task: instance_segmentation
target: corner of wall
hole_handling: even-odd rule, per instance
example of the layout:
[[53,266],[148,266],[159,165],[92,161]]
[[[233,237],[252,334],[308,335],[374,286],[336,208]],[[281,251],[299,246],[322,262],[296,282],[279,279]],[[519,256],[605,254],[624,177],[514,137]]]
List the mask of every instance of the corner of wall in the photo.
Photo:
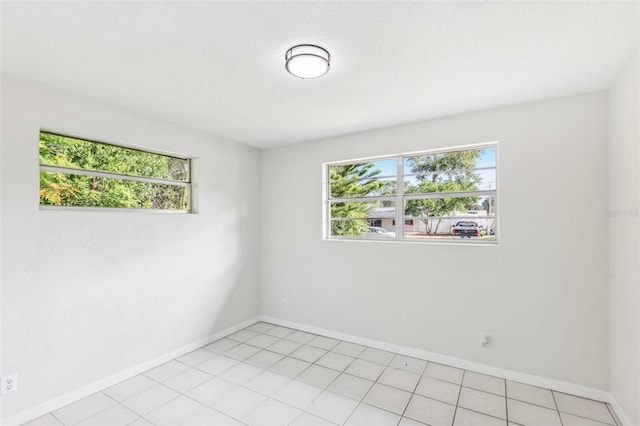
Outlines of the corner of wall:
[[640,145],[640,93],[639,70],[640,48],[619,75],[610,89],[608,98],[609,116],[608,120],[609,204],[607,209],[609,225],[609,358],[611,403],[624,425],[640,425],[640,268],[640,243],[637,237],[640,232]]

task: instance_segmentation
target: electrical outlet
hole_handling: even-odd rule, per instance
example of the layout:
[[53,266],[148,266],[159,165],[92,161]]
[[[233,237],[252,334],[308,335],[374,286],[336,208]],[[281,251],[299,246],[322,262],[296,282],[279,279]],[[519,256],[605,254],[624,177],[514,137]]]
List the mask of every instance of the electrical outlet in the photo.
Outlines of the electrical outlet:
[[481,346],[485,348],[488,348],[490,344],[489,333],[485,332],[480,332],[479,335],[479,341]]
[[2,395],[17,391],[18,382],[17,373],[14,373],[0,378],[0,390]]
[[288,304],[287,299],[282,299],[281,304],[282,309],[286,309],[285,310],[288,308]]

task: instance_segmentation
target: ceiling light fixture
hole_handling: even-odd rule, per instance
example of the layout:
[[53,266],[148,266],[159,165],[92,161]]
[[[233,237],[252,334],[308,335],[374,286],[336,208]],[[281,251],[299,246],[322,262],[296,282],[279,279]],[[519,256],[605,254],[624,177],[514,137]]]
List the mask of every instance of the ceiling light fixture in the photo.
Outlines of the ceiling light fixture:
[[329,71],[330,65],[330,53],[325,49],[316,45],[306,44],[301,44],[293,47],[288,50],[285,55],[286,62],[285,67],[289,73],[296,77],[304,79],[313,79],[324,75]]

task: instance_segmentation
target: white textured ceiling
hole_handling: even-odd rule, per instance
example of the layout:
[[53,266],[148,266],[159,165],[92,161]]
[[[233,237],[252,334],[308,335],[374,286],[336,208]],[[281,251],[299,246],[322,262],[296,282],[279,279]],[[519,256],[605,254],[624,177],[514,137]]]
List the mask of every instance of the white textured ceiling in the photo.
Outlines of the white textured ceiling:
[[[5,1],[1,2],[2,72],[130,109],[261,148],[389,126],[470,111],[607,88],[638,44],[638,2],[599,1],[535,2],[426,2],[307,2],[79,1],[51,2]],[[332,52],[331,70],[325,77],[303,81],[285,73],[284,51],[298,43],[317,43]]]

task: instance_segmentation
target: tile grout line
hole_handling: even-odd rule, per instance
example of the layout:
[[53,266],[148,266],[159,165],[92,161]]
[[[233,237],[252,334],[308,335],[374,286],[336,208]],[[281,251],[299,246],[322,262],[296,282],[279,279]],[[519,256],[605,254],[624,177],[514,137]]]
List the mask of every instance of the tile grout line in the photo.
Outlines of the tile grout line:
[[[503,420],[508,423],[509,421],[508,414],[505,407],[505,418],[498,417],[488,413],[476,410],[471,408],[465,407],[459,405],[461,393],[463,388],[464,388],[488,394],[494,396],[501,397],[505,399],[505,406],[507,401],[506,392],[506,388],[505,390],[505,395],[501,395],[491,392],[484,390],[478,389],[464,385],[464,378],[468,370],[463,369],[463,377],[460,383],[459,388],[458,398],[455,405],[456,409],[456,414],[459,408],[486,416],[499,420]],[[498,378],[505,381],[505,387],[506,387],[506,379]],[[433,400],[440,401],[433,398],[428,398]],[[450,381],[445,383],[451,383]],[[488,376],[491,377],[496,377],[494,376]],[[455,415],[454,420],[455,422]]]
[[[532,402],[521,399],[511,397],[507,396],[506,399],[508,400],[512,400],[517,402],[535,406],[535,407],[542,408],[553,411],[560,411],[556,408],[550,408],[547,406],[542,405]],[[541,388],[541,389],[548,390],[548,389]]]
[[507,392],[507,380],[505,379],[503,379],[504,383],[504,394],[505,400],[504,398],[505,406],[505,411],[506,421],[508,425],[509,419],[508,399]]
[[[416,394],[415,392],[426,371],[426,369],[430,361],[426,360],[426,362],[421,374],[415,386],[407,403],[404,408],[403,412],[400,415],[400,419],[398,424],[401,422],[403,417],[407,417],[405,415],[408,408],[411,403],[411,402]],[[454,417],[455,419],[455,408],[454,410]],[[452,423],[453,421],[454,419],[452,419]]]
[[[340,376],[340,374],[343,374],[352,375],[346,372],[346,371],[350,365],[354,363],[358,359],[362,360],[358,355],[358,357],[353,357],[349,355],[340,353],[338,352],[334,352],[333,349],[338,346],[341,342],[352,343],[346,341],[335,339],[320,335],[314,335],[314,337],[306,342],[307,343],[302,343],[300,347],[297,348],[291,352],[287,355],[284,355],[285,358],[288,357],[305,362],[309,362],[308,361],[298,358],[293,357],[291,354],[298,350],[301,347],[306,345],[315,348],[325,350],[327,352],[320,357],[319,356],[318,360],[327,353],[331,352],[337,354],[348,356],[355,359],[342,371],[338,371],[340,373],[332,382],[323,389],[322,389],[321,393],[308,404],[307,407],[310,405],[325,392],[328,391],[334,393],[328,389],[331,384]],[[335,340],[338,342],[329,349],[328,350],[326,349],[315,346],[310,345],[309,343],[318,336],[320,337],[324,337],[330,339]],[[360,404],[365,403],[363,404],[371,405],[364,402],[364,400],[375,384],[379,384],[384,385],[377,380],[379,380],[379,379],[387,368],[391,368],[398,369],[394,367],[391,367],[390,362],[386,364],[382,364],[374,361],[363,360],[363,361],[367,361],[384,367],[384,370],[379,374],[371,387],[359,401],[349,397],[346,398],[348,398],[358,402]],[[425,361],[425,366],[422,370],[422,374],[417,375],[421,377],[420,378],[416,384],[410,398],[401,415],[401,420],[403,416],[404,418],[404,413],[406,413],[406,410],[412,397],[417,394],[415,393],[415,389],[417,389],[418,384],[422,377],[424,377],[424,374],[428,365],[428,364],[432,362],[427,360],[422,360],[417,358],[415,358],[421,361]],[[318,364],[316,364],[317,360],[311,364],[297,375],[290,379],[292,380],[296,380],[298,376],[299,376],[304,373],[304,371],[308,370],[312,365],[317,365],[321,367],[328,368],[334,371],[337,371],[328,367],[325,367]],[[390,413],[393,414],[399,414],[390,411],[383,408],[374,406],[374,407]],[[435,399],[427,397],[425,397],[425,398],[444,403],[449,405],[453,405],[442,401]],[[369,348],[368,346],[360,345],[358,346],[363,346],[365,349],[358,354],[360,355]],[[405,389],[401,389],[391,385],[385,385],[398,390],[405,391]],[[246,342],[252,339],[252,338],[251,338],[244,342],[240,342],[241,345],[243,343],[251,346],[254,346]],[[397,356],[401,354],[393,353],[392,354],[394,355],[391,361]],[[451,382],[444,381],[437,379],[433,378],[435,380],[441,381],[445,383],[449,383]],[[314,414],[307,412],[309,411],[304,411],[304,409],[302,409],[303,412],[313,415]],[[286,340],[286,336],[283,337],[278,340]],[[399,369],[397,370],[404,371],[411,373],[412,372],[405,370]],[[260,349],[269,351],[268,350],[268,348],[260,348]],[[346,421],[353,415],[353,412],[352,412]],[[299,380],[302,382],[310,385],[310,383]],[[357,377],[362,379],[364,378],[362,378],[358,376],[354,376],[352,377]],[[486,413],[484,413],[478,412],[478,413],[486,415]],[[301,342],[290,341],[295,343],[299,343]],[[231,339],[232,340],[236,342],[238,342],[237,340]],[[219,355],[224,355],[224,353],[220,353]],[[465,371],[467,370],[462,370],[464,375]],[[462,388],[462,384],[460,384],[459,387]],[[266,334],[266,332],[264,332],[260,334]],[[459,399],[460,394],[460,390],[458,396]],[[455,406],[457,411],[457,403]],[[253,338],[258,337],[259,336],[254,336]],[[277,342],[272,343],[276,345]],[[227,349],[230,350],[234,348],[232,348]],[[223,374],[223,372],[222,372],[218,374]],[[292,407],[297,409],[299,409],[296,407]],[[476,412],[478,411],[472,410],[470,410]],[[284,403],[289,406],[291,405]],[[221,378],[221,380],[226,380]],[[313,333],[309,333],[307,334],[311,334]],[[414,357],[410,357],[408,358],[412,358]],[[245,361],[241,361],[239,362],[243,362]],[[313,386],[316,386],[314,385],[311,384]],[[234,367],[229,367],[232,368]],[[229,370],[224,370],[227,371]]]
[[[305,343],[295,342],[296,341],[287,340],[287,341],[300,344],[300,346],[288,354],[286,355],[280,354],[278,355],[283,355],[283,359],[289,357],[303,362],[307,362],[309,361],[298,359],[300,358],[291,357],[291,354],[297,350],[301,347],[307,345],[311,347],[323,350],[325,350],[326,349],[315,347],[317,346],[308,345],[308,343],[320,335],[314,335],[310,333],[307,333],[314,336]],[[268,400],[273,400],[284,404],[295,409],[305,413],[312,414],[310,413],[309,413],[303,409],[296,407],[293,406],[283,401],[278,400],[267,395],[262,394],[246,387],[246,386],[237,384],[226,380],[223,377],[219,379],[244,388],[250,391],[258,393],[268,398]],[[305,408],[312,404],[319,396],[323,393],[328,390],[329,385],[323,389],[319,387],[304,381],[298,381],[315,387],[322,390],[321,391]],[[287,375],[283,375],[286,377],[290,379],[288,383],[290,383],[294,380],[299,376],[309,369],[312,365],[317,365],[315,364],[317,363],[313,362],[303,370],[295,376],[291,377]],[[248,413],[245,417],[250,415],[251,413],[255,411],[261,406],[268,401],[265,401],[264,403],[260,404]],[[232,368],[236,366],[234,365],[228,369],[221,372],[217,375],[213,377],[217,377]],[[285,335],[272,344],[272,345],[277,343],[278,341],[285,340],[287,335]],[[266,368],[263,368],[264,371],[271,371],[270,369],[273,365],[277,364],[277,362]],[[240,360],[239,363],[243,363],[252,356],[250,356],[244,360]],[[326,350],[325,354],[318,358],[319,359],[327,353],[331,351],[330,349]],[[251,345],[245,341],[246,342],[241,342],[240,344],[244,343],[250,346],[257,347],[252,345]],[[299,330],[295,330],[288,334],[289,335],[290,335]],[[341,341],[337,341],[339,342],[331,348],[333,348],[338,345]],[[265,350],[269,350],[266,348],[260,348],[258,349]],[[336,380],[339,375],[331,382],[332,383]],[[224,353],[219,353],[219,355],[223,355],[224,357]],[[265,332],[259,334],[266,334],[267,329]],[[325,368],[329,368],[319,365],[318,366]],[[227,349],[230,350],[234,348],[232,348]],[[338,373],[342,374],[342,371]],[[247,340],[247,341],[252,339],[251,338]],[[236,341],[237,340],[231,339],[232,340]],[[333,371],[337,371],[335,370],[331,369]],[[273,326],[276,327],[280,327],[278,326]],[[257,337],[259,336],[255,336],[253,337]],[[277,336],[273,336],[271,337],[275,337]],[[338,339],[334,339],[332,340],[336,340]],[[354,360],[355,362],[355,357]],[[239,421],[242,423],[240,420]]]
[[[352,343],[343,340],[333,339],[339,341],[333,346],[329,350],[325,350],[328,351],[320,357],[304,370],[293,379],[294,380],[302,374],[312,366],[315,365],[335,371],[339,373],[337,377],[330,382],[315,399],[311,401],[307,407],[310,405],[325,392],[330,392],[339,395],[357,402],[358,404],[350,414],[345,421],[345,424],[353,414],[357,408],[361,404],[365,404],[396,415],[398,414],[380,407],[373,406],[364,402],[364,400],[375,384],[380,382],[377,381],[382,375],[387,368],[391,368],[390,363],[384,364],[379,363],[374,361],[364,360],[359,357],[368,349],[375,349],[367,346],[361,345],[357,345],[365,348],[356,356],[351,356],[351,355],[333,351],[341,342]],[[364,380],[369,380],[358,376],[356,376],[346,372],[346,371],[353,363],[359,359],[365,361],[370,362],[377,365],[383,366],[384,370],[380,373],[375,381],[372,381],[372,385],[369,389],[359,400],[339,394],[330,390],[329,391],[329,387],[343,374]],[[354,359],[341,371],[337,370],[317,364],[317,361],[330,352],[336,354],[343,355]],[[314,414],[303,410],[302,411],[309,414],[313,415]],[[391,386],[389,386],[395,389],[404,390]],[[312,339],[302,346],[308,345],[308,344]],[[399,354],[394,354],[394,357]],[[302,381],[304,383],[311,384],[306,382]],[[318,347],[309,345],[316,348]],[[323,348],[318,348],[319,349],[325,349]],[[320,336],[319,334],[315,336]],[[320,337],[325,337],[324,335]],[[299,359],[298,357],[294,359]],[[426,363],[425,366],[426,369]]]
[[556,413],[557,413],[560,424],[561,425],[563,425],[562,417],[560,414],[560,412],[558,404],[556,399],[555,394],[552,390],[551,392],[554,402],[554,404],[556,408]]
[[[131,409],[125,406],[119,401],[102,391],[105,395],[106,396],[111,399],[117,404],[113,406],[109,408],[109,409],[115,406],[120,406],[125,409],[129,411],[137,416],[137,418],[131,422],[127,423],[129,424],[133,423],[138,420],[144,417]],[[105,411],[107,410],[104,410],[104,411],[97,413],[89,418],[93,417]]]
[[462,390],[462,384],[464,381],[464,375],[466,374],[466,370],[463,370],[463,375],[461,379],[458,391],[458,395],[456,401],[454,413],[454,416],[452,424],[455,422],[455,418],[456,418],[459,406],[460,398]]
[[[323,356],[330,352],[337,354],[348,356],[353,359],[346,368],[341,371],[335,370],[331,368],[316,364],[317,360],[312,363],[294,377],[285,376],[290,378],[289,382],[293,381],[305,371],[309,369],[312,365],[316,365],[320,367],[325,368],[338,372],[338,376],[329,384],[324,388],[321,388],[313,384],[300,380],[300,382],[316,387],[321,390],[319,396],[326,391],[328,391],[329,386],[342,374],[349,374],[345,372],[348,367],[359,358],[337,352],[331,351],[342,342],[351,343],[344,341],[310,333],[302,332],[314,336],[306,342],[304,343],[285,339],[286,337],[300,330],[296,330],[286,327],[282,327],[293,331],[281,337],[269,335],[266,332],[270,330],[268,329],[263,332],[255,332],[252,330],[248,330],[258,334],[249,338],[244,341],[237,340],[229,336],[231,336],[249,328],[247,328],[240,330],[223,337],[217,340],[227,339],[236,343],[237,344],[229,348],[224,352],[218,352],[205,348],[211,344],[209,344],[195,350],[203,349],[216,354],[211,359],[215,358],[217,356],[223,356],[229,359],[232,359],[238,362],[214,375],[204,370],[198,368],[198,366],[207,362],[208,360],[193,366],[187,364],[175,358],[161,365],[174,361],[188,367],[186,371],[193,369],[200,371],[211,376],[211,378],[193,388],[193,389],[216,378],[217,378],[231,384],[241,387],[250,391],[255,392],[272,400],[284,403],[286,405],[302,412],[307,412],[302,409],[290,405],[285,402],[274,399],[267,395],[262,394],[246,387],[246,386],[225,380],[224,378],[218,377],[221,375],[240,364],[244,364],[248,358],[264,350],[274,353],[266,348],[252,345],[246,342],[262,335],[267,335],[277,339],[272,345],[282,340],[286,340],[290,342],[299,344],[300,346],[288,354],[277,354],[283,356],[283,359],[291,356],[291,354],[303,346],[307,345],[314,348],[324,350],[327,352],[317,359],[319,360]],[[166,402],[155,408],[151,412],[167,405],[182,396],[192,400],[197,403],[214,410],[228,417],[243,423],[241,420],[227,414],[221,412],[214,407],[196,400],[185,393],[178,391],[155,379],[148,376],[143,371],[140,375],[156,383],[153,387],[160,385],[179,394]],[[224,355],[228,351],[242,344],[259,349],[259,351],[244,359],[239,359]],[[139,417],[134,422],[141,418],[152,423],[145,416],[150,413],[143,414],[139,414],[125,406],[122,402],[129,400],[149,390],[149,388],[130,396],[130,397],[120,402],[106,394],[104,395],[116,403],[114,406],[119,405]],[[308,344],[317,337],[323,337],[338,341],[329,350]],[[95,416],[113,407],[112,406],[95,413],[75,423],[76,424]],[[262,369],[264,371],[271,371],[270,368],[278,362],[276,362],[269,367],[263,368],[260,366],[254,366]],[[168,378],[167,381],[178,376],[185,372],[183,371]],[[358,354],[360,355],[368,348],[367,346],[359,345],[365,348]],[[249,415],[263,404],[259,404],[255,409],[246,414]],[[309,362],[308,361],[293,357],[290,358],[305,362]],[[52,416],[58,421],[60,421],[51,411]],[[282,326],[273,325],[271,328],[280,327]],[[317,399],[317,396],[307,406]],[[361,404],[362,398],[360,401],[354,400]],[[383,365],[378,363],[372,362],[378,365]],[[105,393],[101,391],[98,393]],[[251,365],[253,364],[247,363],[247,364]],[[60,422],[60,423],[64,425],[64,423]]]
[[608,403],[605,404],[608,410],[614,421],[616,426],[622,426],[622,425],[612,406]]
[[[119,405],[119,403],[109,396],[102,391],[100,391],[95,393],[84,398],[83,399],[90,397],[97,394],[103,394],[108,398],[115,402],[115,404],[96,412],[72,424],[68,425],[67,425],[59,419],[57,418],[53,412],[49,413],[51,414],[62,424],[66,426],[71,426],[76,425],[110,409],[116,405]],[[134,414],[138,415],[137,413]],[[63,408],[65,407],[60,407]]]
[[[304,410],[308,407],[320,397],[323,393],[328,391],[328,389],[337,379],[342,374],[348,374],[344,372],[348,369],[358,358],[349,356],[350,355],[345,355],[354,358],[345,369],[332,380],[330,384],[325,387],[305,408],[300,411],[302,411],[309,414],[314,415],[313,413],[310,413]],[[344,342],[342,340],[338,340],[338,342],[333,346],[324,354],[320,357],[319,356],[318,360],[328,353],[333,351],[331,349],[332,349],[339,345],[340,342]],[[361,403],[362,399],[361,401],[357,401],[358,403],[351,413],[347,417],[343,423],[343,424],[346,423],[360,403]],[[297,377],[303,373],[313,365],[316,365],[317,360],[313,363],[312,363],[296,377]],[[365,351],[367,347],[366,346],[364,350],[359,354],[361,354]],[[315,337],[314,338],[308,341],[307,344],[312,341]],[[345,397],[344,395],[336,394]],[[349,398],[349,399],[354,400],[353,398]],[[337,340],[338,339],[331,339],[333,340]],[[317,366],[324,367],[320,365],[319,365]],[[336,370],[331,369],[331,370],[336,371]],[[305,383],[309,384],[310,383],[304,382]],[[325,420],[329,420],[324,418],[323,418]],[[325,367],[323,368],[327,368],[329,367]],[[321,416],[317,416],[315,417],[319,417]],[[315,335],[318,336],[320,335]],[[321,336],[324,337],[326,336]],[[323,348],[318,348],[321,349]],[[338,352],[333,352],[336,353]],[[331,392],[334,393],[336,392]]]
[[[615,415],[610,412],[612,411],[608,406],[609,404],[596,400],[588,398],[578,397],[579,398],[591,401],[598,403],[604,404],[605,408],[607,408],[607,412],[609,413],[614,423],[613,424],[594,419],[595,418],[586,417],[582,415],[568,412],[560,410],[555,397],[555,391],[552,391],[552,395],[554,399],[554,402],[556,406],[560,420],[562,425],[565,425],[560,414],[563,413],[574,416],[579,417],[583,419],[589,420],[612,426],[618,426],[618,422]],[[577,397],[577,396],[569,394],[565,394],[567,395]],[[558,393],[563,393],[562,391]]]
[[65,426],[66,426],[54,413],[53,411],[48,414],[51,414],[54,418],[54,419],[60,423],[60,425]]
[[[366,397],[370,394],[375,385],[388,386],[393,389],[411,393],[400,416],[399,423],[404,418],[411,419],[405,416],[412,400],[417,395],[416,391],[422,379],[426,377],[444,383],[452,383],[447,381],[425,375],[429,364],[439,364],[429,360],[403,355],[402,356],[426,362],[421,374],[391,365],[394,359],[402,354],[400,354],[325,336],[261,321],[232,333],[193,351],[204,350],[213,353],[212,357],[195,365],[188,364],[175,358],[162,365],[175,361],[187,369],[170,376],[165,382],[181,375],[188,371],[193,370],[207,374],[210,378],[183,392],[166,385],[154,378],[145,375],[149,370],[138,375],[150,380],[155,383],[152,387],[136,393],[121,402],[112,397],[104,392],[106,388],[93,394],[102,393],[116,404],[96,412],[74,423],[75,425],[118,406],[135,414],[137,418],[128,424],[134,423],[142,419],[152,424],[146,417],[149,413],[142,415],[127,407],[123,403],[141,394],[158,385],[177,393],[177,395],[149,412],[151,413],[173,402],[182,396],[202,406],[210,409],[242,424],[246,424],[242,420],[221,411],[210,405],[197,400],[186,393],[215,379],[217,379],[267,398],[242,416],[246,418],[270,401],[281,403],[300,412],[292,421],[292,422],[303,413],[316,416],[306,410],[327,391],[356,402],[356,404],[342,424],[347,423],[361,404],[367,405],[395,415],[399,414],[365,402]],[[248,384],[264,372],[269,372],[287,377],[288,381],[282,388],[295,381],[317,388],[321,391],[303,408],[299,408],[274,398],[275,394],[266,394],[249,388]],[[343,375],[373,382],[372,384],[359,400],[340,394],[329,389]],[[381,377],[390,369],[418,375],[418,379],[412,391],[380,382]],[[320,386],[298,378],[314,366],[329,370],[337,374],[328,384]],[[347,372],[347,371],[357,360],[369,362],[383,368],[373,381]],[[261,370],[257,375],[253,376],[245,383],[239,384],[221,377],[230,370],[241,365],[249,366]],[[309,364],[298,373],[292,376],[271,369],[277,364],[287,358]],[[199,368],[203,364],[219,356],[234,360],[234,364],[218,372],[214,375]],[[320,364],[317,362],[330,353],[351,358],[353,359],[340,370]],[[463,371],[461,382],[458,386],[458,393],[454,408],[452,423],[454,423],[460,407],[460,400],[463,387],[492,395],[503,396],[498,394],[473,387],[464,386],[464,379],[469,371],[465,369],[459,369]],[[281,356],[279,360],[266,366],[252,364],[249,359],[264,351]],[[361,358],[368,349],[386,352],[393,355],[386,364]],[[291,354],[305,347],[321,350],[325,352],[312,362],[305,359],[295,357]],[[499,377],[504,383],[505,415],[505,422],[510,422],[509,418],[508,399],[542,408],[548,409],[548,407],[510,397],[507,392],[507,379]],[[240,350],[240,358],[229,356],[224,354],[240,346],[244,345],[258,350],[245,358]],[[280,353],[268,349],[282,341],[299,345],[287,354]],[[219,352],[205,348],[223,339],[229,340],[235,344],[223,352]],[[363,348],[355,355],[339,352],[334,350],[343,343],[354,345]],[[610,405],[599,401],[567,394],[579,398],[603,404],[613,421],[612,426],[620,426],[614,411]],[[265,348],[248,342],[262,336],[266,336],[276,339]],[[552,397],[560,425],[564,425],[556,396],[556,392],[550,389],[539,388],[551,392]],[[335,341],[334,345],[320,347],[309,343],[319,337]],[[299,332],[312,337],[304,342],[286,339]],[[290,332],[281,336],[268,334],[269,331],[277,328],[290,330]],[[253,335],[243,341],[230,337],[243,332],[249,332]],[[256,331],[249,329],[259,324],[265,324],[272,326],[262,331]],[[445,401],[420,395],[422,397],[445,404],[452,405]],[[48,413],[62,425],[69,426],[64,424],[53,412]],[[596,420],[578,414],[566,413],[588,420]],[[474,410],[470,411],[497,418],[488,414]],[[456,368],[441,363],[445,367]],[[484,374],[484,376],[495,377]]]
[[[183,394],[156,380],[150,377],[143,374],[139,374],[155,382],[155,385],[126,399],[121,402],[115,401],[120,405],[129,410],[133,412],[140,417],[151,423],[145,416],[158,409],[167,405],[178,398]],[[149,390],[158,385],[162,386],[174,392],[178,393],[178,395],[174,397],[162,404],[152,410],[148,413],[140,414],[124,405],[125,404],[121,403],[127,401]],[[170,378],[177,377],[180,373],[175,376],[171,376]]]
[[618,426],[616,419],[612,417],[614,424],[609,423],[598,420],[581,415],[568,412],[564,411],[559,411],[559,414],[562,413],[583,419],[588,420],[599,423],[609,426]]
[[[371,381],[373,382],[371,386],[367,391],[362,397],[359,402],[359,404],[365,403],[364,400],[378,382],[379,377],[383,374],[384,370],[377,376],[377,377],[375,381]],[[385,366],[385,371],[387,367],[388,366]],[[375,407],[381,409],[383,409],[379,407]],[[384,411],[391,412],[387,410],[386,410]],[[365,379],[363,380],[367,380],[369,379]],[[362,379],[364,378],[359,377]],[[360,358],[355,358],[358,359]],[[366,404],[369,405],[371,404]],[[397,413],[392,413],[395,414]]]
[[[154,411],[158,410],[160,408],[165,406],[179,398],[181,395],[197,403],[213,410],[227,417],[234,419],[240,423],[244,424],[244,423],[232,416],[228,414],[224,413],[213,407],[200,401],[198,401],[193,398],[185,393],[176,391],[163,383],[159,382],[153,378],[145,375],[146,374],[142,373],[143,376],[157,383],[157,385],[160,385],[172,390],[173,391],[178,393],[179,395],[175,397],[155,408],[148,413],[143,414],[145,415],[139,415],[147,421],[153,424],[149,419],[144,417]],[[232,359],[239,362],[223,370],[216,375],[212,375],[209,373],[196,367],[190,367],[192,368],[205,373],[211,376],[211,378],[193,388],[192,390],[199,386],[212,380],[230,369],[234,367],[244,361],[235,359],[236,358],[226,357]],[[167,362],[175,361],[187,366],[189,365],[176,360],[178,359],[174,359]],[[175,377],[183,373],[179,373],[170,377],[168,380]],[[222,353],[217,353],[213,351],[217,356],[223,355]],[[197,349],[196,350],[200,349],[204,349],[204,346]],[[235,385],[236,384],[228,381],[227,382]],[[221,378],[219,379],[221,380],[227,381]],[[222,338],[229,338],[226,336]],[[239,346],[238,344],[233,347]],[[230,339],[236,342],[236,340]],[[238,343],[242,345],[242,342]],[[202,364],[208,361],[204,361]],[[127,400],[133,398],[133,397],[127,399]],[[229,350],[233,348],[232,346]],[[246,329],[241,329],[244,330]],[[231,333],[234,334],[236,333]]]
[[[475,390],[498,396],[504,397],[505,401],[505,415],[506,419],[503,419],[507,422],[509,422],[508,408],[507,401],[508,397],[506,387],[506,378],[498,378],[504,381],[504,385],[505,389],[504,396],[483,390],[484,389],[476,389],[470,386],[470,389],[475,389]],[[372,386],[362,399],[358,403],[365,403],[364,400],[371,390],[375,384],[383,384],[378,381],[379,379],[387,368],[393,368],[389,363],[385,365],[385,369],[378,377],[374,382]],[[415,392],[420,381],[426,371],[426,366],[427,368],[428,363],[432,363],[432,361],[424,360],[428,362],[426,363],[419,380],[415,387],[413,392],[411,392],[411,396],[409,402],[410,402],[414,395],[418,395]],[[455,405],[454,418],[455,421],[455,414],[459,406],[459,400],[461,392],[463,386],[464,376],[468,371],[463,369],[463,379],[460,385],[460,389],[458,395],[458,399]],[[554,400],[554,404],[556,407],[555,411],[558,413],[558,418],[563,426],[562,418],[561,418],[559,409],[556,402],[554,393],[551,389],[540,388],[547,390],[551,393]],[[543,408],[548,408],[537,404],[525,401],[521,401],[514,398],[510,398],[523,403],[528,404],[534,405]],[[492,416],[485,413],[476,411],[474,410],[470,410],[478,413],[499,419],[498,417]],[[406,404],[405,409],[401,415],[401,418],[406,416],[404,416],[408,407],[409,403]],[[576,415],[579,417],[589,420],[594,420],[583,416]],[[358,359],[362,359],[356,356],[354,359],[350,364],[350,365]],[[391,385],[385,385],[391,387],[395,389],[404,390]],[[338,343],[326,352],[333,352],[332,349],[340,343]],[[611,426],[617,426],[617,422],[612,414],[613,419],[616,424]],[[345,372],[348,366],[340,373],[349,374]],[[384,409],[379,407],[376,407],[386,411],[395,414],[397,414]],[[436,399],[431,398],[427,397],[428,399],[432,399],[436,401],[443,402]],[[323,391],[328,391],[329,384]],[[341,340],[338,342],[343,342],[352,343],[346,341]],[[384,365],[372,361],[368,361],[375,363],[379,365]],[[338,376],[330,383],[332,383],[340,376]],[[607,407],[607,411],[611,411],[609,407]],[[365,346],[365,350],[370,347]],[[451,382],[442,381],[449,384]],[[594,400],[592,401],[598,402],[602,402]],[[394,357],[398,355],[400,354],[395,354]],[[363,350],[360,355],[365,351]],[[320,334],[315,336],[321,336]],[[332,340],[338,340],[337,338]],[[333,353],[339,353],[338,351]],[[321,337],[326,337],[325,335]],[[312,366],[315,362],[311,364]],[[324,368],[329,368],[328,366]],[[406,371],[405,369],[401,371]],[[477,374],[482,374],[481,372]],[[434,378],[436,380],[440,380],[435,378]],[[588,397],[584,399],[589,399]],[[307,370],[305,369],[303,372]],[[313,345],[308,345],[311,346]],[[359,345],[362,346],[364,345]],[[324,348],[319,348],[322,349]],[[349,356],[351,355],[346,355]],[[333,370],[336,371],[338,370]]]

